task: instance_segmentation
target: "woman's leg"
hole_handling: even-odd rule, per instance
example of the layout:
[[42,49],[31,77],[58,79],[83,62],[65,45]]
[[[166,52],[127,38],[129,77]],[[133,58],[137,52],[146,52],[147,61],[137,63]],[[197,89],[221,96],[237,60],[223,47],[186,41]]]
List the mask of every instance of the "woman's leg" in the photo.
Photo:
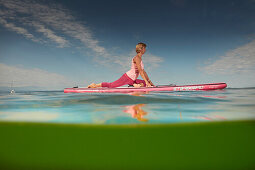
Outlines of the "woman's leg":
[[126,73],[122,75],[119,79],[115,81],[110,83],[106,82],[102,82],[101,85],[103,87],[113,88],[122,86],[128,84],[133,84],[134,81],[126,75]]

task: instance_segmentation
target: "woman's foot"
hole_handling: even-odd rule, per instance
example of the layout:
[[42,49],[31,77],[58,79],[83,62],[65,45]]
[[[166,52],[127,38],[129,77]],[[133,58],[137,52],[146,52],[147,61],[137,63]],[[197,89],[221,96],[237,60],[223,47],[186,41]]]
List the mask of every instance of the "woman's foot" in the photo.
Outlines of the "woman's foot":
[[88,86],[86,87],[89,88],[97,88],[97,85],[94,83],[93,83]]
[[142,84],[141,86],[142,82],[141,84],[133,84],[133,87],[138,88],[142,87]]
[[95,88],[102,87],[102,84],[101,83],[97,84],[93,83],[88,86],[86,87],[89,88]]

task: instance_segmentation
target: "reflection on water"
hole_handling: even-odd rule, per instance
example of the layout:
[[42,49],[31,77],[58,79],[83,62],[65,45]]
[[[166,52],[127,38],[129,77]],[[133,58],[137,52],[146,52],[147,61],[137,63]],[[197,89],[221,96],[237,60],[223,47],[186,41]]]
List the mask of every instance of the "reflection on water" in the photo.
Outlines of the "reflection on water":
[[[138,104],[137,105],[133,105],[125,106],[126,109],[122,111],[130,114],[132,118],[136,119],[143,122],[147,122],[149,120],[143,117],[146,115],[148,115],[148,112],[147,112],[142,109],[145,105],[146,104]],[[208,116],[204,115],[206,116],[196,116],[192,117],[195,119],[208,120],[212,121],[215,120],[228,120],[225,117],[217,115],[211,115],[213,116],[206,115]],[[227,97],[225,96],[218,96],[200,95],[196,95],[196,97],[214,98],[218,99],[222,98],[222,99]],[[137,93],[131,93],[129,94],[135,96],[139,96],[144,97],[141,95],[148,94],[148,92],[147,92],[141,92]],[[180,105],[178,105],[178,109],[180,112],[180,119],[182,120],[183,118],[181,113],[181,109]],[[182,96],[180,95],[174,94],[170,94],[168,95],[177,96]]]
[[216,115],[212,115],[214,116],[202,116],[194,117],[198,119],[209,120],[213,121],[214,120],[227,120],[225,117]]
[[126,108],[127,109],[123,111],[123,112],[131,114],[132,118],[134,118],[140,121],[146,122],[149,120],[143,117],[148,114],[148,113],[141,108],[146,105],[144,104],[138,104],[136,105],[125,106]]
[[202,121],[240,120],[243,119],[255,119],[255,89],[225,89],[227,90],[209,91],[185,92],[132,93],[130,94],[65,94],[61,91],[57,92],[17,92],[11,96],[9,93],[0,93],[0,121],[15,121],[50,122],[73,123],[111,124],[133,124],[146,123],[144,124],[187,122]]
[[[142,109],[143,106],[144,108],[145,104],[137,104],[135,105],[125,106],[126,110],[123,110],[123,112],[131,114],[132,118],[134,118],[138,120],[143,122],[147,122],[149,120],[143,117],[148,114],[147,112]],[[143,97],[142,95],[150,93],[148,92],[135,92],[133,93],[129,93],[129,95],[135,96],[139,96]]]

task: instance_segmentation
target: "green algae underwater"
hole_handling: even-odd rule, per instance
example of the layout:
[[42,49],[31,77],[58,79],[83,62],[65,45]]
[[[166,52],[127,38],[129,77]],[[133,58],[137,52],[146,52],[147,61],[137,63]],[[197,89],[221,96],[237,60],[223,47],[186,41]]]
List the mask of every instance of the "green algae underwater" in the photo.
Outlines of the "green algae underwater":
[[191,123],[144,125],[93,125],[71,124],[13,122],[0,122],[0,129],[1,139],[0,142],[0,165],[1,169],[98,169],[243,169],[254,169],[255,165],[255,132],[255,121],[222,121],[206,123],[205,122]]

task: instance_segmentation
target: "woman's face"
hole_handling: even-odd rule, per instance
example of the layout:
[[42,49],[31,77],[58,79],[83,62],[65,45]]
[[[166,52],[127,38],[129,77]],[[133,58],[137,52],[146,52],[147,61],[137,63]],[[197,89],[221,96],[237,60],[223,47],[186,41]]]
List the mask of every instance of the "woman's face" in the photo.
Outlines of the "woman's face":
[[146,51],[146,48],[142,48],[141,52],[143,55]]

